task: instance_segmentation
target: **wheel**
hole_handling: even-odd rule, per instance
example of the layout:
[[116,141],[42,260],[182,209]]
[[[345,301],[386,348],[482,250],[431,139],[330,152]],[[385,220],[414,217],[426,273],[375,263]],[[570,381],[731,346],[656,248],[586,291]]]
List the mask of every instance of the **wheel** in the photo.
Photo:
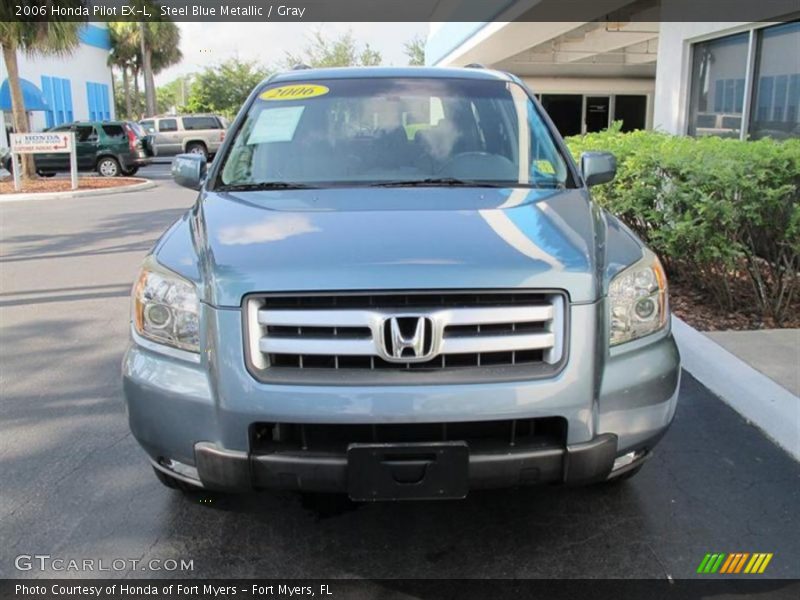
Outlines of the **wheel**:
[[201,487],[190,484],[171,476],[160,470],[154,467],[152,467],[159,481],[166,487],[186,493],[198,493],[203,491]]
[[104,177],[119,177],[122,171],[119,163],[114,157],[104,157],[100,159],[99,158],[96,169],[98,174]]
[[124,169],[122,170],[122,174],[126,176],[131,176],[135,175],[138,171],[140,167],[133,167],[126,170]]
[[193,142],[188,144],[186,149],[187,153],[194,154],[202,156],[206,160],[208,160],[208,153],[206,148],[204,144],[199,142]]

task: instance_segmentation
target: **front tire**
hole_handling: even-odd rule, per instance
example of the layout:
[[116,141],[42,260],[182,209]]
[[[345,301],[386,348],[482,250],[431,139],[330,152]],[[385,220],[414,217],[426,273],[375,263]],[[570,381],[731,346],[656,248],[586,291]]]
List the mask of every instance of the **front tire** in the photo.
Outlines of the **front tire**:
[[203,157],[207,162],[208,158],[208,152],[204,144],[197,142],[192,143],[188,144],[186,149],[187,153],[199,155]]
[[96,169],[98,174],[103,177],[118,177],[122,172],[119,162],[114,157],[104,157],[98,160]]
[[154,472],[159,481],[165,486],[171,489],[183,492],[184,493],[198,493],[203,491],[201,487],[190,484],[171,476],[155,467],[153,467]]

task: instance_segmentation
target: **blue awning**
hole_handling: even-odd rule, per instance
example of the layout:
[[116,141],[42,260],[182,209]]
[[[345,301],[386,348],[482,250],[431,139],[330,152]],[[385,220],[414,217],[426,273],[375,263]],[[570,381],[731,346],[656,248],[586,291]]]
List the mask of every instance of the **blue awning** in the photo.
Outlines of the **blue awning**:
[[[26,111],[43,111],[49,108],[42,92],[35,84],[25,79],[20,80],[22,89],[23,99]],[[0,110],[12,111],[10,86],[7,78],[0,87]]]

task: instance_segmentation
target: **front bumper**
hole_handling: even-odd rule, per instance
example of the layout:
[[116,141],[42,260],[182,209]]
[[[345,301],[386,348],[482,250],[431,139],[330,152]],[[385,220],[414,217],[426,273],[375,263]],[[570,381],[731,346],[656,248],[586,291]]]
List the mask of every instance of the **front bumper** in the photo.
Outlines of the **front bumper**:
[[[203,344],[209,349],[194,362],[167,355],[139,341],[130,346],[123,363],[123,383],[131,429],[157,468],[194,483],[217,489],[285,488],[312,491],[344,491],[347,479],[347,462],[345,454],[315,456],[252,452],[250,431],[254,423],[352,424],[445,423],[559,417],[566,422],[567,433],[563,443],[542,448],[493,448],[469,452],[469,488],[504,487],[531,483],[596,481],[620,473],[612,469],[616,459],[633,454],[635,464],[645,459],[671,423],[675,411],[680,375],[679,353],[669,330],[608,350],[583,332],[598,330],[596,315],[604,309],[595,305],[573,306],[569,362],[558,376],[544,380],[452,385],[360,386],[265,385],[254,380],[245,370],[239,311],[204,309],[214,337]],[[182,464],[187,468],[177,472],[169,464]]]
[[[221,449],[210,443],[202,442],[195,445],[195,470],[189,473],[176,470],[164,461],[153,461],[155,467],[182,480],[211,490],[244,491],[255,489],[280,489],[311,492],[347,493],[348,488],[348,466],[346,455],[301,455],[277,454],[258,455]],[[525,449],[500,452],[474,452],[469,455],[468,478],[470,489],[502,488],[545,483],[583,484],[605,480],[610,475],[617,453],[617,437],[612,434],[602,434],[590,442],[561,448]]]

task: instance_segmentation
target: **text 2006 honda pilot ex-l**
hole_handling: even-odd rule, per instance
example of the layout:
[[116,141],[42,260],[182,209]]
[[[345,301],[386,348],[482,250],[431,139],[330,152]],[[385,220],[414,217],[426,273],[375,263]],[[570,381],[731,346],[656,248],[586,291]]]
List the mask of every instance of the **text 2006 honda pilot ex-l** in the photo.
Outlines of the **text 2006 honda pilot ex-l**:
[[613,179],[616,161],[602,152],[584,155],[576,168],[553,126],[529,90],[513,76],[481,69],[413,69],[297,70],[269,78],[251,94],[212,166],[195,156],[179,155],[172,168],[177,183],[200,190],[197,203],[164,234],[144,263],[133,292],[132,342],[122,365],[130,426],[164,484],[183,489],[243,490],[277,488],[313,492],[342,492],[357,500],[462,498],[472,489],[558,482],[586,483],[633,475],[668,428],[675,412],[680,369],[678,352],[670,331],[666,279],[658,259],[626,227],[591,201],[588,187]]

